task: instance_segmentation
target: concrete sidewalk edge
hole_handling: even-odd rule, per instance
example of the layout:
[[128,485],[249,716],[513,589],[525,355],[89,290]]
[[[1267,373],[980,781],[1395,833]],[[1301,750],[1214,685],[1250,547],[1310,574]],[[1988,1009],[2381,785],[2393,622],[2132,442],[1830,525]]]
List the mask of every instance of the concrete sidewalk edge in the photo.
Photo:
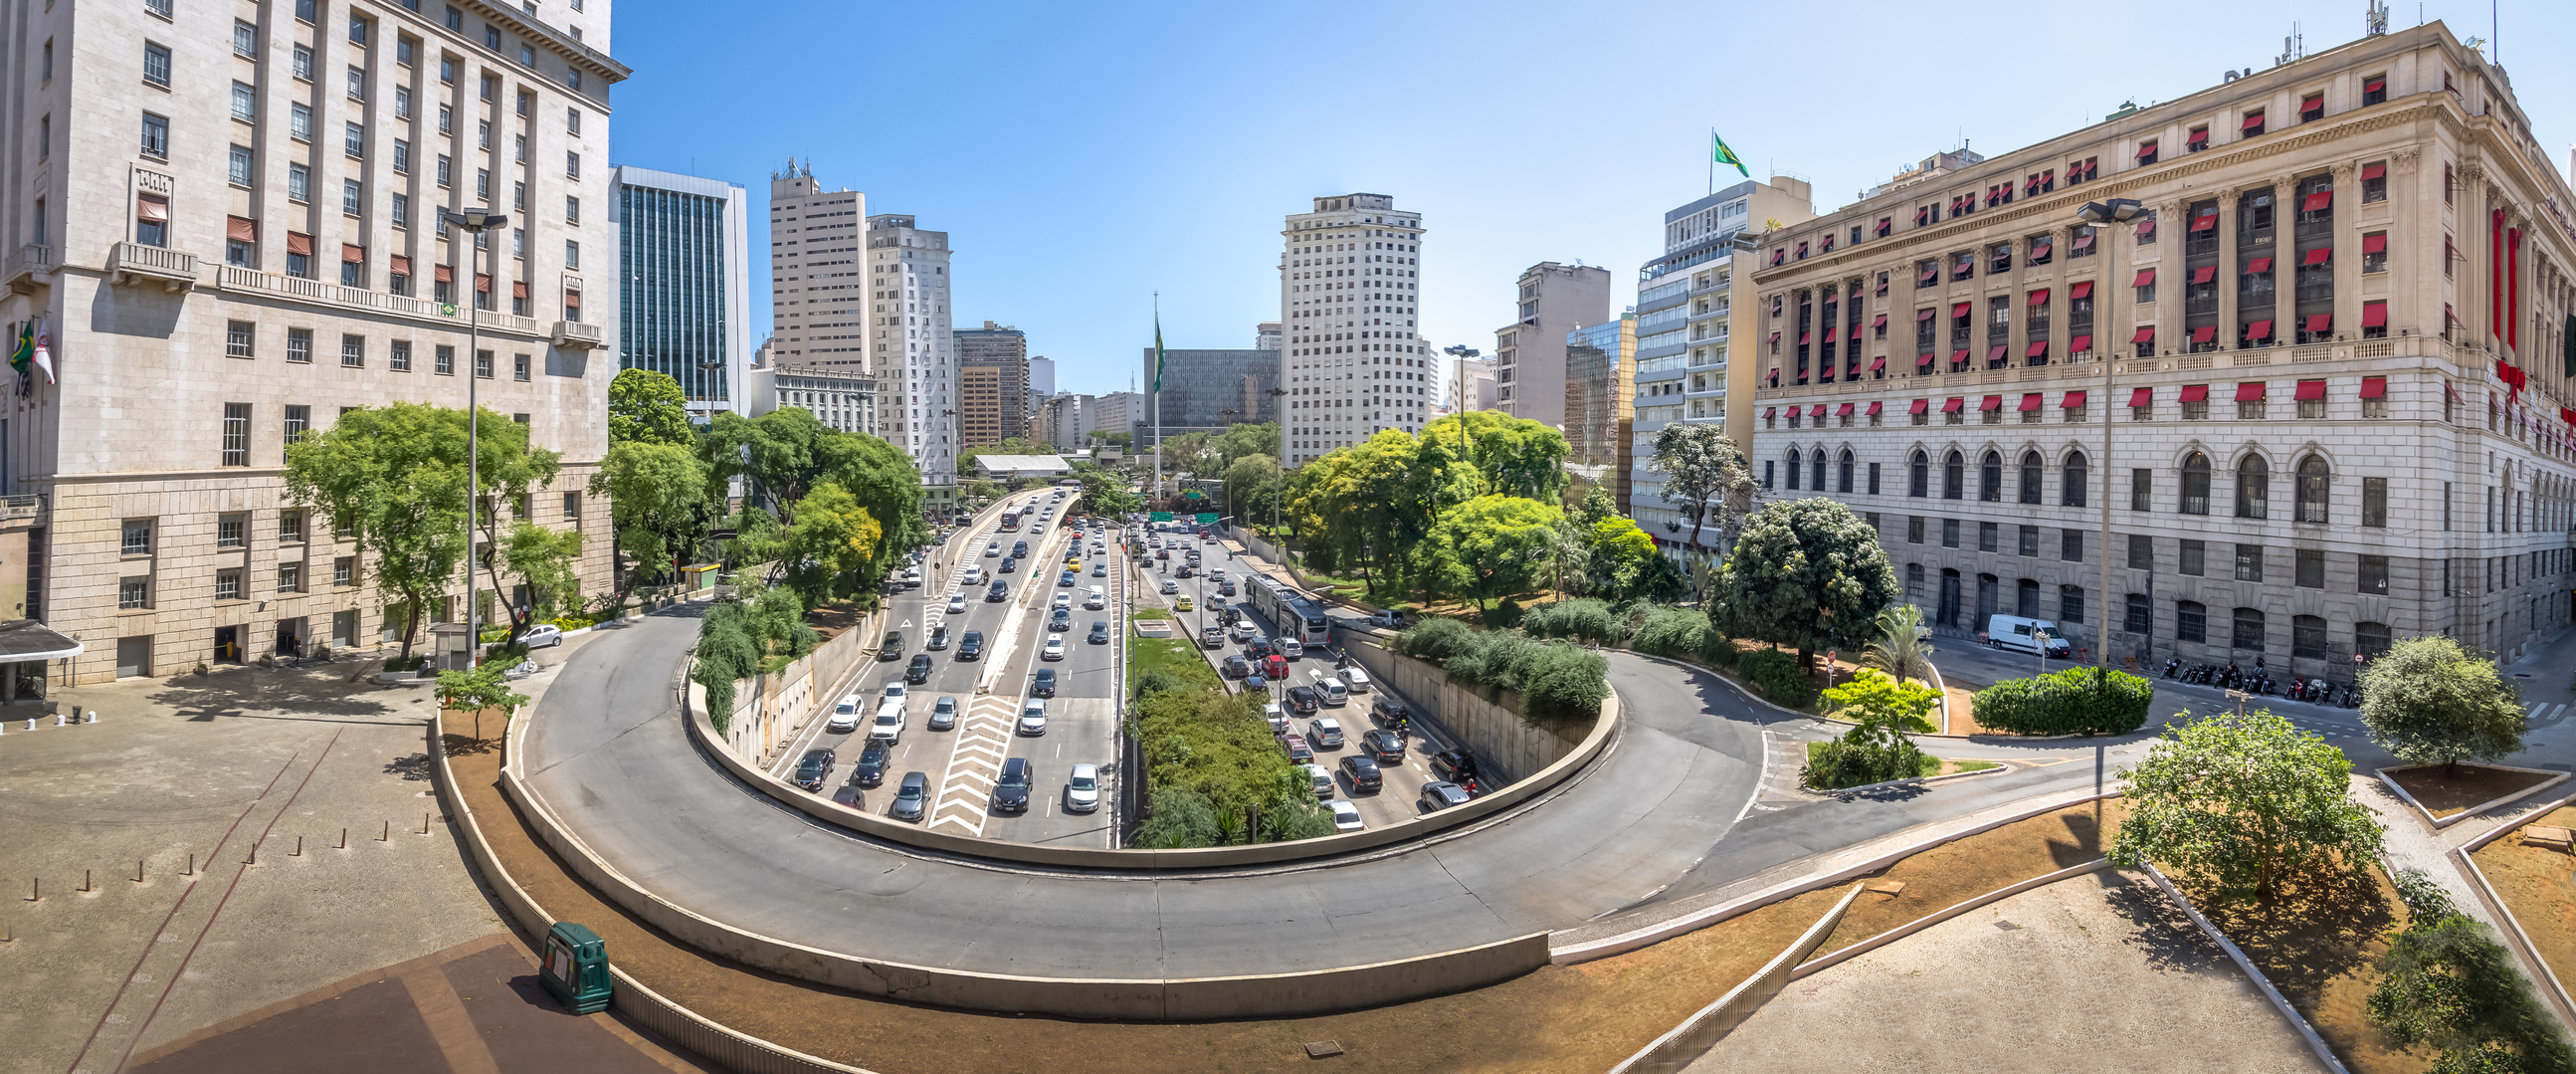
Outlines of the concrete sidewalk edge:
[[2564,984],[2540,954],[2518,920],[2472,858],[2476,850],[2576,802],[2576,795],[2546,803],[2522,816],[2500,824],[2449,851],[2454,863],[2474,886],[2474,890],[2502,923],[2512,951],[2521,963],[2527,977],[2546,986],[2544,992],[2554,1014],[2566,1028],[2576,1032],[2576,1006]]
[[2349,1074],[2348,1070],[2305,1017],[2296,1010],[2251,960],[2191,903],[2167,877],[2151,863],[2145,863],[2143,870],[2173,903],[2181,909],[2231,960],[2252,982],[2289,1024],[2293,1026],[2323,1064],[2335,1074]]

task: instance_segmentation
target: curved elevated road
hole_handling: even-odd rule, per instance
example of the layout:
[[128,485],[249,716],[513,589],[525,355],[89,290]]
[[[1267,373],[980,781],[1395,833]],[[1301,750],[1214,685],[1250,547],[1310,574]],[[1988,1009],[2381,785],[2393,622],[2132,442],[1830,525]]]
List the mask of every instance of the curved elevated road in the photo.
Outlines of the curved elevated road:
[[[695,618],[666,611],[583,646],[557,672],[524,738],[526,783],[581,839],[641,885],[702,915],[779,939],[918,965],[1051,978],[1151,979],[1310,971],[1417,956],[1589,923],[1700,892],[1807,855],[1993,804],[2089,783],[2093,765],[2072,763],[1980,778],[1925,794],[1754,808],[1766,744],[1826,734],[1810,721],[1769,718],[1714,679],[1617,652],[1609,660],[1629,718],[1609,753],[1542,804],[1425,845],[1347,859],[1187,876],[1102,876],[1001,865],[870,841],[817,823],[733,782],[688,744],[672,697],[676,663],[695,635]],[[2037,756],[2047,751],[1992,746],[1944,753]]]

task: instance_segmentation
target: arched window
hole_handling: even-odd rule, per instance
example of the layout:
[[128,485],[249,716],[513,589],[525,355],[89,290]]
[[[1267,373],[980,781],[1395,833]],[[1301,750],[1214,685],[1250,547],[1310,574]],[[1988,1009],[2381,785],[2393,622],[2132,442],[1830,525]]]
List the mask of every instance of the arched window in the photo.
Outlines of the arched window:
[[2238,607],[2233,610],[2230,646],[2234,649],[2250,651],[2259,655],[2265,651],[2266,638],[2264,613],[2259,609],[2247,607]]
[[1954,449],[1946,457],[1945,462],[1943,499],[1962,500],[1964,491],[1964,456]]
[[2295,486],[2296,504],[2295,520],[2304,523],[2324,524],[2329,522],[2330,468],[2320,456],[2310,454],[2298,463]]
[[2268,464],[2259,455],[2249,454],[2238,465],[2236,475],[2236,494],[2235,517],[2262,520],[2268,516]]
[[1826,491],[1827,481],[1827,452],[1820,447],[1814,450],[1812,461],[1813,465],[1812,472],[1814,490],[1820,493]]
[[1928,497],[1929,463],[1928,454],[1918,449],[1913,455],[1909,464],[1909,496],[1919,498]]
[[2203,453],[2195,452],[2185,458],[2182,470],[2180,513],[2206,516],[2209,512],[2211,468],[2208,458]]
[[2356,623],[2355,645],[2357,652],[2368,658],[2375,658],[2389,649],[2393,639],[2391,629],[2385,623],[2369,622]]
[[2065,462],[2063,470],[2061,504],[2081,508],[2087,504],[2088,472],[2087,459],[2083,452],[2071,452]]
[[2323,660],[2328,658],[2328,630],[2325,618],[2311,615],[2295,615],[2293,619],[2292,655],[2294,659]]
[[2043,614],[2040,607],[2041,595],[2041,586],[2036,580],[2027,578],[2017,580],[2014,614],[2025,617],[2036,618]]
[[1792,449],[1785,454],[1786,488],[1793,491],[1800,488],[1802,456],[1799,451]]
[[1854,492],[1855,457],[1852,451],[1845,448],[1840,455],[1837,474],[1837,492],[1846,494]]
[[1980,479],[1980,500],[1986,502],[2000,502],[2002,490],[2002,460],[1998,452],[1988,451],[1981,460]]
[[2206,608],[2202,603],[2191,601],[2176,601],[2176,637],[2179,642],[2206,643]]
[[2036,451],[2029,451],[2021,458],[2019,502],[2023,504],[2036,505],[2043,503],[2043,460]]

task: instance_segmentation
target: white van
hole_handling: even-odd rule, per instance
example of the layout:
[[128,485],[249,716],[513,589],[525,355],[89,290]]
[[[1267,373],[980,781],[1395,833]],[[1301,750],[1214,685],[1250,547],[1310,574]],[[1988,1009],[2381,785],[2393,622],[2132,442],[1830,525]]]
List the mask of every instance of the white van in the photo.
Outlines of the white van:
[[1347,705],[1350,692],[1341,679],[1333,676],[1326,676],[1316,681],[1315,685],[1321,697],[1323,705],[1330,707],[1342,707]]
[[1989,646],[1999,650],[2012,650],[2035,654],[2040,652],[2038,634],[2046,634],[2047,657],[2069,657],[2073,648],[2053,621],[2008,615],[1997,614],[1990,617],[1987,632]]
[[1092,586],[1087,589],[1084,607],[1088,610],[1101,610],[1105,608],[1106,599],[1105,594],[1105,588],[1100,586]]
[[867,737],[872,740],[882,740],[891,745],[897,743],[907,722],[907,708],[905,700],[900,697],[889,697],[880,702]]

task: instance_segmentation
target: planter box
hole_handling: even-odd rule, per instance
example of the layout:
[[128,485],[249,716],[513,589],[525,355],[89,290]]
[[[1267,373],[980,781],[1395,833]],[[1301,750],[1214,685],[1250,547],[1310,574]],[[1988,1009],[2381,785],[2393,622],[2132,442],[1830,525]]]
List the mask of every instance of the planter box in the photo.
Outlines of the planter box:
[[2389,790],[2415,810],[2419,816],[2437,831],[2454,825],[2505,804],[2528,796],[2568,780],[2570,773],[2546,769],[2537,769],[2503,765],[2463,762],[2462,767],[2516,772],[2550,777],[2523,788],[2445,816],[2436,816],[2420,802],[2394,777],[2394,773],[2441,766],[2435,765],[2406,766],[2378,769],[2375,774]]

